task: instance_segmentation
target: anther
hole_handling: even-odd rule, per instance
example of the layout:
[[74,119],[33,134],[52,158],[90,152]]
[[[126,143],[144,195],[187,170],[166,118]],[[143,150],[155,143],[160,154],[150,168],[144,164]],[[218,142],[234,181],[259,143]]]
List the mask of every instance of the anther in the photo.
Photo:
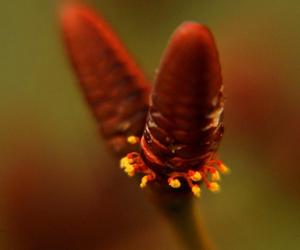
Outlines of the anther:
[[198,171],[193,172],[195,171],[191,171],[190,174],[190,178],[191,180],[196,182],[201,180],[202,178],[202,176],[200,172]]
[[218,171],[217,170],[215,171],[211,174],[212,181],[215,181],[213,182],[218,181],[220,180],[220,175]]
[[207,187],[210,191],[215,192],[219,192],[220,191],[220,187],[218,183],[214,182],[212,182],[208,184]]
[[142,177],[140,185],[140,188],[145,188],[148,182],[149,178],[148,177],[150,176],[146,175]]
[[127,141],[128,143],[133,145],[138,143],[139,142],[139,138],[135,136],[129,136],[128,138],[127,136]]
[[199,185],[193,185],[192,188],[192,192],[196,197],[200,197],[201,193],[201,189],[200,189]]
[[221,173],[223,174],[227,174],[231,171],[230,170],[226,165],[221,162],[218,163],[218,168]]
[[135,175],[135,169],[133,165],[127,165],[124,170],[128,175],[129,176],[131,177]]
[[169,185],[173,188],[180,188],[181,186],[181,182],[177,179],[169,179],[168,181]]

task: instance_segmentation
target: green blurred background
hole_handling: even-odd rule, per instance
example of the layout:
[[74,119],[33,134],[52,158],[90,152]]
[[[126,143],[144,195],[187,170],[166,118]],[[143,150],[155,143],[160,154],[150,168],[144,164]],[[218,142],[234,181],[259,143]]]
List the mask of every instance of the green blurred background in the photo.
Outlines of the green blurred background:
[[[59,1],[22,0],[8,1],[2,0],[0,11],[0,82],[0,249],[13,249],[46,250],[61,249],[138,249],[181,250],[168,225],[133,182],[119,171],[117,162],[107,153],[97,132],[97,126],[82,97],[64,51],[57,16]],[[100,11],[113,26],[149,77],[153,79],[154,73],[169,37],[174,29],[184,20],[194,20],[208,25],[214,33],[220,53],[227,99],[226,114],[226,132],[220,151],[222,158],[232,169],[232,176],[225,177],[222,183],[223,193],[215,195],[205,193],[200,202],[202,217],[212,239],[219,250],[269,250],[296,250],[300,248],[300,166],[299,162],[300,120],[300,32],[299,28],[300,2],[296,0],[283,1],[265,0],[226,1],[132,0],[84,1]]]

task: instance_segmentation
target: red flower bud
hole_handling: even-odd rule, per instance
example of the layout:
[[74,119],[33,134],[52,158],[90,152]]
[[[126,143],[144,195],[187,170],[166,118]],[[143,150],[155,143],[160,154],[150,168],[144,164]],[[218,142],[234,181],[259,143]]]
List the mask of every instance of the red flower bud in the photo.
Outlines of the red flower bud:
[[125,153],[129,151],[126,139],[129,135],[141,136],[143,131],[148,105],[149,85],[144,75],[140,70],[109,26],[102,18],[86,7],[75,5],[65,5],[61,12],[61,21],[65,44],[77,76],[87,101],[100,125],[100,129],[103,136],[108,143],[116,153]]
[[[196,23],[189,22],[181,25],[175,32],[170,41],[160,66],[153,91],[151,95],[149,111],[145,129],[141,142],[141,155],[134,155],[135,172],[141,172],[149,176],[155,176],[152,180],[168,184],[173,188],[183,188],[188,186],[196,196],[200,196],[200,188],[197,182],[204,182],[208,188],[214,191],[219,191],[219,185],[213,181],[219,179],[217,168],[226,168],[221,162],[216,160],[216,151],[219,145],[223,132],[223,110],[224,100],[220,66],[216,46],[210,31],[205,27]],[[182,186],[180,181],[189,184]]]
[[[219,190],[218,182],[220,178],[219,172],[224,173],[228,172],[228,168],[217,159],[216,152],[223,134],[223,108],[224,104],[223,89],[219,59],[215,43],[211,33],[207,28],[197,23],[189,22],[182,24],[173,35],[162,60],[151,96],[148,105],[149,85],[143,74],[138,68],[110,28],[101,18],[85,7],[70,5],[62,10],[62,23],[67,49],[87,100],[95,116],[99,121],[102,134],[115,153],[128,153],[126,157],[121,158],[121,167],[130,176],[140,173],[144,175],[139,187],[143,188],[149,183],[156,183],[170,190],[176,189],[183,192],[190,190],[197,198],[201,193],[200,184],[204,183],[211,191],[215,192]],[[140,146],[139,152],[129,153],[130,145]],[[147,109],[148,116],[146,121]]]
[[195,23],[185,23],[177,29],[170,42],[160,67],[151,97],[151,101],[149,113],[143,138],[145,142],[142,151],[148,151],[160,159],[162,167],[169,171],[177,170],[182,172],[182,168],[197,168],[212,158],[216,151],[222,135],[223,129],[222,117],[223,109],[223,100],[222,85],[219,62],[216,47],[211,34],[207,28]]

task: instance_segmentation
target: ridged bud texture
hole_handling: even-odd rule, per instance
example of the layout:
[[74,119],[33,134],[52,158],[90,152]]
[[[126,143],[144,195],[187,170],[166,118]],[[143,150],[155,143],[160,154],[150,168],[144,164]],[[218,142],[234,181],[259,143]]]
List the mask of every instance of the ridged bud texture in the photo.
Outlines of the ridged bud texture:
[[209,30],[205,27],[196,23],[188,22],[183,24],[176,30],[171,39],[161,62],[150,101],[150,107],[144,133],[142,140],[142,155],[144,160],[150,168],[154,169],[156,173],[163,172],[169,173],[173,171],[185,171],[188,169],[199,169],[199,166],[203,165],[209,160],[213,158],[217,149],[223,133],[223,108],[224,100],[220,66],[217,51],[214,40]]
[[108,25],[102,18],[86,7],[75,5],[67,5],[62,9],[61,16],[61,22],[67,50],[87,101],[95,117],[99,122],[101,133],[104,138],[111,148],[118,154],[123,154],[129,151],[125,148],[129,145],[126,140],[127,136],[134,135],[140,137],[143,131],[148,108],[149,84],[142,73],[114,33]]

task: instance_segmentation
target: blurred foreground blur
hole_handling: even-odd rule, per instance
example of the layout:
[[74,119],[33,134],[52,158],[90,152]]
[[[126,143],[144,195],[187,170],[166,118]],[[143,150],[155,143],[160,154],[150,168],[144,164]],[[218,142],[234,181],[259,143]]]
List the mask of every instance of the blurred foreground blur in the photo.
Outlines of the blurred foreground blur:
[[[58,2],[33,0],[23,1],[1,1],[0,16],[1,29],[0,40],[1,61],[0,108],[0,248],[4,250],[103,249],[147,249],[180,250],[171,230],[135,183],[128,179],[118,168],[118,162],[107,153],[97,132],[97,126],[82,97],[62,45],[57,16]],[[300,59],[299,2],[295,0],[283,1],[259,0],[233,1],[176,1],[117,0],[107,1],[85,1],[103,13],[152,79],[163,50],[171,33],[184,20],[194,20],[208,25],[214,34],[219,49],[227,98],[226,115],[226,132],[221,148],[222,159],[232,168],[232,175],[223,180],[223,192],[217,195],[205,194],[201,199],[202,215],[212,238],[220,250],[251,250],[255,249],[274,250],[297,250],[300,246],[300,168],[298,159],[300,135],[299,131],[300,121]]]

